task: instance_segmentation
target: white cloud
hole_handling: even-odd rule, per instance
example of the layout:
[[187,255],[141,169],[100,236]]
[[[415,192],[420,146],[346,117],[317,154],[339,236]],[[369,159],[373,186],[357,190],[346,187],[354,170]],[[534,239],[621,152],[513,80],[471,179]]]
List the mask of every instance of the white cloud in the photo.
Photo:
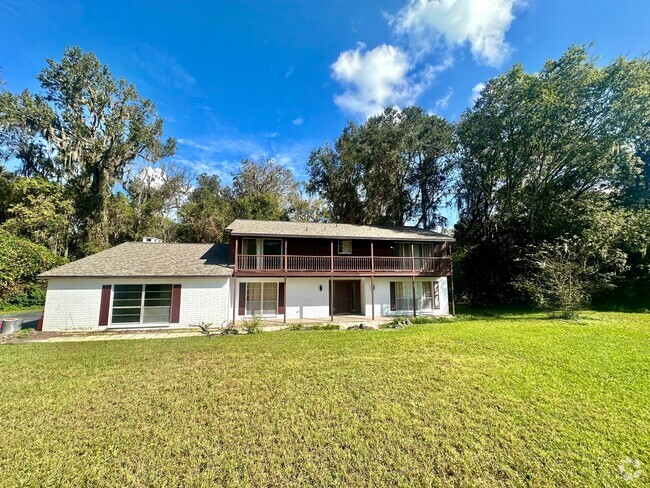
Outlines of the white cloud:
[[332,76],[344,86],[344,92],[335,96],[335,103],[342,109],[348,112],[366,117],[379,113],[386,107],[396,105],[400,106],[414,103],[423,90],[429,86],[436,73],[445,67],[428,66],[416,73],[411,73],[411,61],[406,53],[399,48],[391,45],[383,44],[369,51],[362,43],[357,48],[343,52],[332,65]]
[[304,118],[302,117],[298,117],[294,119],[293,118],[292,123],[293,125],[297,125],[298,126],[303,124],[304,122]]
[[470,100],[472,105],[480,98],[482,90],[486,87],[485,83],[481,82],[473,86]]
[[446,94],[446,95],[439,99],[435,102],[435,107],[436,111],[440,110],[444,110],[448,105],[452,95],[453,95],[453,89],[449,88]]
[[442,41],[449,47],[455,47],[469,43],[472,53],[476,60],[490,66],[499,66],[509,54],[511,49],[504,37],[514,18],[514,10],[523,0],[408,0],[408,4],[391,20],[396,32],[408,35],[413,43],[413,47],[422,54],[430,51]]

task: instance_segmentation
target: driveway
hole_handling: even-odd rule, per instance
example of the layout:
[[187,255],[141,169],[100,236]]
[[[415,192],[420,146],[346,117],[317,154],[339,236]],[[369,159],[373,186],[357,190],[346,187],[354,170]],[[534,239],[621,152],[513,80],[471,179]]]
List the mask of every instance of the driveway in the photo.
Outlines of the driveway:
[[23,321],[22,329],[35,329],[37,326],[41,316],[43,312],[42,310],[33,310],[35,311],[16,312],[12,312],[0,313],[0,320],[7,318],[21,318]]

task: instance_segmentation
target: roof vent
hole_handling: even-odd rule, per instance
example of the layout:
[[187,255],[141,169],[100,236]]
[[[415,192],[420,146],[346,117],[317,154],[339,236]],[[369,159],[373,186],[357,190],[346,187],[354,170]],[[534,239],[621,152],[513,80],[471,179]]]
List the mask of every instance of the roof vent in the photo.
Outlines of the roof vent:
[[159,238],[153,237],[143,237],[142,242],[145,243],[163,243],[163,240]]

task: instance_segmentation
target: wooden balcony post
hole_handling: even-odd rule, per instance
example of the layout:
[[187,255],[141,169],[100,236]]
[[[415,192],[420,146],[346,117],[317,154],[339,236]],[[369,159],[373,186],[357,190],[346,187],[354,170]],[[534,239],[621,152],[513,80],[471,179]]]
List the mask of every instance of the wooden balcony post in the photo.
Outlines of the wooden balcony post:
[[417,309],[416,298],[416,294],[415,279],[413,274],[412,276],[412,287],[413,307],[413,316],[417,318]]
[[454,316],[456,315],[455,310],[454,286],[453,275],[453,263],[452,246],[450,242],[449,244],[449,248],[450,268],[450,287],[451,295],[452,315]]
[[[286,272],[284,278],[283,294],[284,312],[283,317],[283,321],[285,325],[287,322],[287,309],[288,311],[287,302],[287,281]],[[286,271],[286,264],[285,266],[285,273]]]
[[331,321],[334,322],[334,303],[333,301],[334,287],[333,283],[334,279],[334,249],[333,238],[330,241],[330,298],[330,307]]
[[374,273],[374,241],[371,241],[370,246],[371,244],[371,298],[372,316],[372,320],[375,320],[375,296]]
[[284,271],[286,275],[288,269],[287,266],[288,261],[287,254],[287,241],[285,238],[284,241],[283,245],[284,251]]
[[411,243],[411,252],[412,268],[412,272],[415,273],[415,264],[414,249],[414,245],[415,244]]
[[235,237],[235,241],[234,266],[234,272],[236,273],[238,270],[238,248],[239,238],[237,237]]
[[237,291],[237,279],[236,275],[234,276],[233,277],[233,304],[232,302],[233,308],[233,325],[234,325],[236,321],[237,305],[237,295],[236,297]]

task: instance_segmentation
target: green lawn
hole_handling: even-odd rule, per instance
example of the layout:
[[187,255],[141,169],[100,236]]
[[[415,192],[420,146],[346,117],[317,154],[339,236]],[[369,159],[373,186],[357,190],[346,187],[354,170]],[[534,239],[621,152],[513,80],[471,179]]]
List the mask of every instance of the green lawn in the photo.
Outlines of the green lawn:
[[[528,314],[470,318],[397,330],[363,331],[287,331],[244,336],[194,337],[179,339],[17,345],[0,347],[1,388],[0,399],[0,485],[80,486],[315,485],[429,485],[640,486],[650,484],[650,314],[592,313],[579,322],[556,321]],[[627,484],[619,472],[619,464],[627,457],[641,461],[642,476]]]

